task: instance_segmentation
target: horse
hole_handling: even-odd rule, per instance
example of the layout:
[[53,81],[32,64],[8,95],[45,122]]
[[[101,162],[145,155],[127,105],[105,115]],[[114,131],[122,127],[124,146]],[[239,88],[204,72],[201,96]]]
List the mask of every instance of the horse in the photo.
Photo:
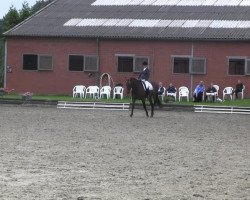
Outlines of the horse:
[[158,86],[156,83],[152,82],[153,90],[148,90],[150,91],[146,92],[143,86],[142,81],[132,77],[126,80],[127,91],[128,95],[131,91],[132,97],[132,107],[130,115],[131,118],[133,115],[134,105],[136,100],[141,100],[147,117],[149,116],[148,113],[145,103],[146,98],[148,99],[151,107],[151,117],[153,117],[154,113],[154,105],[157,104],[158,104],[159,107],[161,107],[161,103],[158,97]]

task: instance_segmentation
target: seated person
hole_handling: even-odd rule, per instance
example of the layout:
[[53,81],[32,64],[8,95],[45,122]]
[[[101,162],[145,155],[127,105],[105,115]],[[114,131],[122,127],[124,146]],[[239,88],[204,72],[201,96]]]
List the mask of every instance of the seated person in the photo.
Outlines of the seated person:
[[159,82],[158,91],[158,95],[163,95],[164,91],[164,89],[162,83],[163,82]]
[[241,93],[243,89],[243,85],[241,81],[242,80],[238,80],[238,81],[235,88],[232,93],[232,94],[236,93],[235,94],[236,99],[238,99],[238,94],[240,91]]
[[214,103],[215,99],[215,92],[217,92],[216,88],[214,86],[212,82],[209,87],[206,91],[205,102],[207,101],[208,96],[212,96],[212,100]]
[[204,82],[202,81],[200,81],[199,85],[196,86],[193,97],[194,97],[194,102],[202,102],[202,100],[203,94],[205,90],[204,86]]
[[167,92],[170,93],[176,93],[176,88],[172,85],[174,84],[170,83],[168,89],[167,87]]

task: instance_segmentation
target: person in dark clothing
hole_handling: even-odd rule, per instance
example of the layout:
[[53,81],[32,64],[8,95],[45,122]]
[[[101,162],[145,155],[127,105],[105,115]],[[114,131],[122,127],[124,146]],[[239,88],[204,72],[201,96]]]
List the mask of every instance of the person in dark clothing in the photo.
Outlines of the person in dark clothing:
[[206,91],[205,102],[207,101],[208,97],[208,96],[212,96],[212,101],[215,102],[215,93],[217,92],[216,88],[215,88],[213,83],[211,83],[209,87]]
[[172,83],[170,83],[168,89],[167,87],[167,92],[170,93],[175,93],[176,92],[176,88],[174,87]]
[[158,93],[158,95],[163,95],[164,91],[164,86],[163,88],[162,82],[159,82]]
[[232,93],[232,96],[234,93],[237,100],[238,98],[238,94],[240,91],[241,93],[243,89],[243,85],[241,81],[242,80],[238,80],[238,81],[235,88]]

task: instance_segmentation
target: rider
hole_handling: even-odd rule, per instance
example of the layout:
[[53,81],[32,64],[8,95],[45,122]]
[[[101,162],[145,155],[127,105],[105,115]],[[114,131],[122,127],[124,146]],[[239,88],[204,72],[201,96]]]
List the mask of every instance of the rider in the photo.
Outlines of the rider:
[[148,66],[148,64],[145,60],[142,65],[143,65],[143,70],[139,75],[138,79],[142,81],[143,82],[145,86],[146,92],[148,95],[149,90],[153,90],[153,86],[152,85],[148,80],[149,80],[150,72]]

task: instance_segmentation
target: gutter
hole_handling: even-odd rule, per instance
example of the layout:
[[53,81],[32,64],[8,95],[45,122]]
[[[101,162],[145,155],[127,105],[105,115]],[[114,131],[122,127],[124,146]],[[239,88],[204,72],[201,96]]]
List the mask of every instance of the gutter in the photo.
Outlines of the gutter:
[[5,50],[4,65],[4,89],[6,87],[7,83],[7,60],[8,56],[7,45],[7,40],[5,40]]

